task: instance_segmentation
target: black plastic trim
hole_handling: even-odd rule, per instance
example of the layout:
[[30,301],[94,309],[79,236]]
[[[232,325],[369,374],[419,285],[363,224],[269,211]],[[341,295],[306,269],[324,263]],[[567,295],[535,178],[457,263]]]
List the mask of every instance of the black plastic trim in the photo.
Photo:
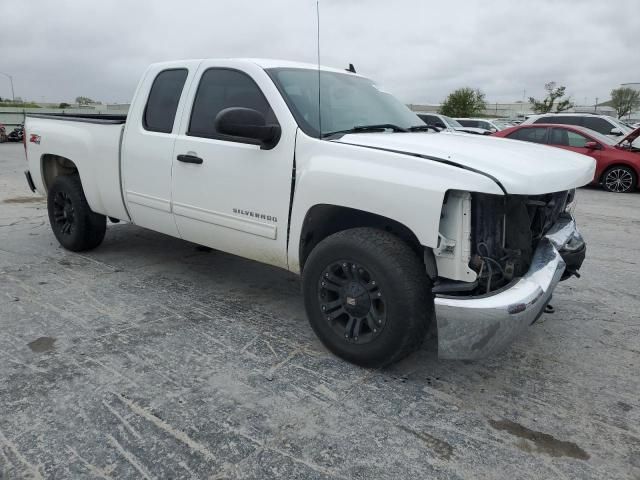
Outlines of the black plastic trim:
[[34,193],[36,192],[36,188],[35,186],[29,170],[24,171],[26,178],[29,188]]
[[128,115],[111,115],[107,114],[103,115],[91,114],[75,114],[71,115],[63,114],[36,114],[28,113],[26,117],[68,121],[85,123],[100,124],[124,124]]

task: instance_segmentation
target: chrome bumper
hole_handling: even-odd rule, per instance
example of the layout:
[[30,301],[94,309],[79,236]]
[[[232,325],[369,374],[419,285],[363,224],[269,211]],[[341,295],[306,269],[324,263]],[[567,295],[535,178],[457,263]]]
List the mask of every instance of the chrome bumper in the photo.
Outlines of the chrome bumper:
[[487,295],[471,297],[436,296],[435,300],[438,334],[438,354],[441,359],[476,359],[491,355],[504,349],[524,330],[541,315],[565,269],[565,265],[561,253],[565,248],[571,250],[584,243],[572,217],[565,213],[540,242],[533,256],[530,269],[524,276],[498,291]]

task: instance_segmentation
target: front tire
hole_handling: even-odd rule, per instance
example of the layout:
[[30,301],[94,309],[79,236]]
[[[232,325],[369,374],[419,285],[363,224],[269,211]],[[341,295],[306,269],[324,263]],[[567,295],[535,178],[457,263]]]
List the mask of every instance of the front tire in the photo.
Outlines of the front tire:
[[605,190],[615,193],[627,193],[633,191],[637,184],[637,177],[635,171],[629,167],[625,166],[615,166],[608,169],[602,176],[602,185]]
[[84,194],[79,176],[75,175],[61,175],[56,177],[48,193],[48,211],[51,228],[56,238],[65,249],[73,251],[83,251],[93,249],[102,243],[106,230],[106,217],[96,213],[91,210]]
[[333,234],[319,243],[311,253],[305,264],[303,274],[303,287],[306,312],[312,327],[319,338],[328,349],[338,356],[350,362],[367,367],[381,367],[396,362],[418,348],[424,340],[430,323],[435,316],[431,285],[420,257],[404,241],[388,232],[371,228],[355,228]]

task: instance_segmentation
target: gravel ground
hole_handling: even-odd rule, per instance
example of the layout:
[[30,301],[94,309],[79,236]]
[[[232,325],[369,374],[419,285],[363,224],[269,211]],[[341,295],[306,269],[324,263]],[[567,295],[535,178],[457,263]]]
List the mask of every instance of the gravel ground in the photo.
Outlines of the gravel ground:
[[60,248],[49,229],[45,201],[29,192],[22,173],[25,167],[22,145],[0,144],[0,478],[299,478],[303,479],[516,478],[640,478],[640,272],[640,194],[614,195],[595,189],[580,189],[576,216],[589,248],[581,278],[560,284],[554,296],[555,314],[546,315],[505,353],[479,362],[437,361],[434,340],[429,340],[421,351],[388,370],[365,370],[332,357],[315,338],[304,316],[298,278],[283,271],[215,251],[199,251],[195,245],[126,224],[110,225],[103,245],[91,253],[73,254]]

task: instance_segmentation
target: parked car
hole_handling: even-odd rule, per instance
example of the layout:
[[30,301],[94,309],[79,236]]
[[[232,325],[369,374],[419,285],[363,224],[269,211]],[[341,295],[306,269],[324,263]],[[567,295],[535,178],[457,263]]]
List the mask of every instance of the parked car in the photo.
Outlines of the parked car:
[[[59,243],[71,252],[95,248],[104,240],[107,218],[125,221],[195,243],[286,269],[301,275],[306,312],[313,329],[330,351],[352,362],[370,366],[390,364],[419,347],[432,320],[437,322],[439,356],[446,358],[480,358],[504,348],[542,314],[559,280],[572,276],[584,260],[586,246],[569,211],[575,188],[590,182],[596,165],[592,159],[572,152],[481,136],[430,132],[414,113],[392,96],[381,92],[371,80],[351,72],[286,61],[233,59],[177,61],[151,65],[141,79],[127,116],[109,118],[89,115],[78,117],[27,114],[25,129],[28,184],[47,197],[50,226]],[[321,74],[323,108],[318,105],[317,78]]]
[[636,148],[633,143],[640,135],[640,128],[636,129],[622,138],[612,139],[595,131],[578,126],[550,124],[535,124],[533,125],[521,125],[495,133],[494,136],[554,146],[590,156],[596,160],[596,171],[592,183],[601,184],[606,190],[617,193],[626,193],[634,190],[639,186],[640,172],[640,149]]
[[498,119],[465,118],[456,118],[455,120],[463,126],[466,127],[471,127],[480,128],[494,133],[503,130],[513,125],[511,125]]
[[529,115],[522,125],[537,124],[543,123],[546,124],[557,124],[581,126],[613,138],[624,136],[630,133],[632,129],[617,119],[607,115],[602,115],[586,113],[548,113],[548,114]]
[[430,113],[417,113],[418,117],[425,123],[439,128],[444,131],[455,132],[459,132],[483,135],[490,135],[491,131],[482,128],[470,127],[466,127],[462,125],[454,119],[445,115]]

